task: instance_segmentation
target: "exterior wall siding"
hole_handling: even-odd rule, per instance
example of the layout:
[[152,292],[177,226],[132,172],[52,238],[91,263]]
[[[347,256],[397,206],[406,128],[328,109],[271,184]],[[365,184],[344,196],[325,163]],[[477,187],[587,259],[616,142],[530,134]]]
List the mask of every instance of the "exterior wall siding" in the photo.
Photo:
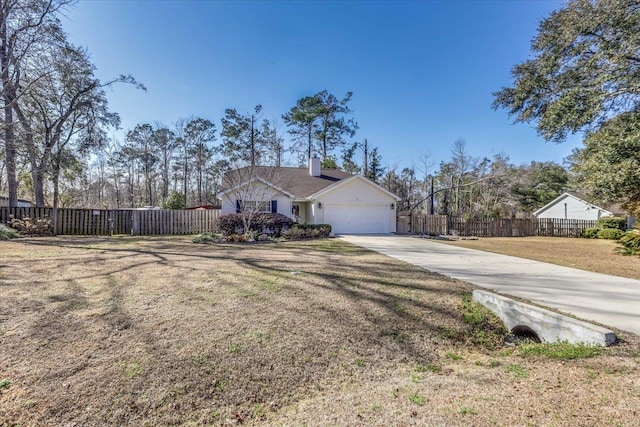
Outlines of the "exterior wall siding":
[[223,195],[221,199],[222,203],[222,215],[231,214],[236,213],[236,199],[239,197],[243,197],[247,200],[269,201],[276,200],[278,213],[291,217],[292,215],[292,199],[283,193],[261,183],[257,183],[255,184],[250,184],[250,188],[244,190],[232,191]]
[[[398,205],[396,199],[381,191],[375,187],[364,181],[359,179],[355,179],[339,187],[320,196],[317,201],[325,205],[380,205],[381,207],[390,211],[389,218],[389,232],[396,232],[396,214],[395,209],[391,211],[390,204]],[[319,209],[316,218],[316,223],[324,223],[324,209]]]
[[569,219],[592,220],[596,220],[605,216],[611,216],[611,213],[589,204],[570,196],[568,196],[559,200],[554,204],[536,216],[539,218],[556,218]]

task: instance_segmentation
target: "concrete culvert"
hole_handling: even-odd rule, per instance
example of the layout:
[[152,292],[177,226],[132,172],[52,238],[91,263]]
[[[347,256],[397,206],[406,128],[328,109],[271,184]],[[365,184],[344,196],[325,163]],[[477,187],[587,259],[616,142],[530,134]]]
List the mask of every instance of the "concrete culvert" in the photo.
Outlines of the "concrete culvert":
[[529,340],[537,343],[541,343],[541,340],[536,332],[529,327],[524,325],[519,325],[511,329],[511,334],[519,341]]

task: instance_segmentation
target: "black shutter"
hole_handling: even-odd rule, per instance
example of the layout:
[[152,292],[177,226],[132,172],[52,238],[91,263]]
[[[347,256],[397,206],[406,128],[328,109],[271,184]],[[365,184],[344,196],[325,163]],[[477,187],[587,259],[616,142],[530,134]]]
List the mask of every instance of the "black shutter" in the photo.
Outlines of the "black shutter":
[[236,202],[236,213],[240,213],[241,211],[241,205],[240,200],[237,199]]
[[277,213],[277,200],[272,200],[271,203],[271,213]]

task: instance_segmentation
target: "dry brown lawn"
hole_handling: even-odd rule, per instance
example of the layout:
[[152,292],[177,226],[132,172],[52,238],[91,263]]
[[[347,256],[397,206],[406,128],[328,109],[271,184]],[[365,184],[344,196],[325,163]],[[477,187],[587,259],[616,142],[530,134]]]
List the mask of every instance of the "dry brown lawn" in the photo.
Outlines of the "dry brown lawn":
[[607,425],[637,426],[640,418],[640,339],[627,333],[623,342],[592,358],[560,361],[542,357],[525,357],[519,349],[502,347],[500,330],[489,321],[473,326],[465,322],[460,301],[473,287],[337,240],[290,243],[242,245],[197,245],[184,238],[65,238],[23,239],[0,243],[0,426],[84,426],[231,425],[452,426],[584,426]]
[[640,279],[640,257],[623,256],[615,253],[614,249],[619,246],[613,240],[546,237],[525,237],[523,238],[480,238],[476,240],[441,241],[449,244],[536,260],[579,269],[635,279]]

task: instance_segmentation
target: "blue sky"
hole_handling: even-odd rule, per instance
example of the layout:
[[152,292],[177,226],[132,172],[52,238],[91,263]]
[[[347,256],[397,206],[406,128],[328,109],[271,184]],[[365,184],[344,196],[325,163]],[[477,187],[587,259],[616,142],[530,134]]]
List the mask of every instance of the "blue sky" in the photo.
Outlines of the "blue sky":
[[530,56],[530,42],[541,19],[564,4],[560,1],[447,1],[130,1],[84,0],[66,12],[63,24],[73,42],[89,49],[99,77],[107,79],[123,73],[133,75],[149,89],[147,93],[120,85],[108,93],[112,110],[120,113],[124,131],[144,122],[170,124],[180,117],[197,115],[214,121],[219,131],[225,107],[249,113],[256,104],[263,104],[265,118],[278,118],[292,107],[298,99],[325,89],[341,98],[348,90],[354,93],[350,106],[360,127],[354,139],[360,141],[364,138],[379,149],[387,166],[409,166],[425,153],[436,163],[449,159],[454,140],[464,139],[471,155],[482,157],[504,152],[516,164],[547,160],[559,162],[581,143],[577,136],[560,145],[546,142],[537,136],[532,124],[514,124],[504,111],[491,109],[492,93],[511,83],[510,68]]

